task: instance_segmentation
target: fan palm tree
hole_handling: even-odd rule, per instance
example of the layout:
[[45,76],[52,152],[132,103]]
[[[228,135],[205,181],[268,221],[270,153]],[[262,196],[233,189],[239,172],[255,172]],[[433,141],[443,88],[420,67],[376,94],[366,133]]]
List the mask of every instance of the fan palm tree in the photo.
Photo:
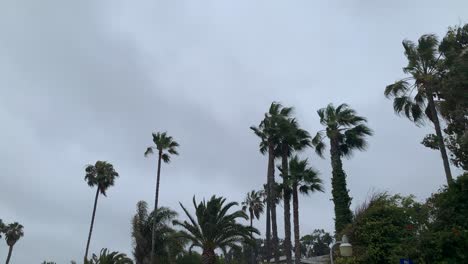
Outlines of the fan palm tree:
[[15,222],[13,223],[8,225],[4,227],[4,231],[5,237],[6,242],[9,247],[8,256],[7,254],[6,264],[9,264],[14,246],[20,238],[24,236],[23,228],[25,228],[20,224],[16,222]]
[[123,253],[115,252],[110,252],[105,248],[100,251],[100,255],[98,256],[94,253],[91,260],[87,262],[84,263],[88,264],[133,264],[133,261],[129,258]]
[[396,113],[403,114],[410,120],[418,125],[422,124],[425,118],[428,118],[434,125],[439,150],[441,154],[447,182],[449,184],[453,181],[445,145],[438,117],[438,112],[433,98],[439,96],[438,92],[440,85],[439,70],[442,63],[441,54],[438,54],[438,40],[435,35],[429,34],[420,37],[417,44],[408,40],[403,40],[403,45],[408,62],[407,66],[403,68],[403,72],[409,75],[409,77],[397,81],[393,84],[387,86],[384,93],[387,98],[394,98],[393,106]]
[[177,213],[165,207],[159,207],[155,217],[154,212],[148,213],[147,203],[144,201],[139,201],[137,204],[137,211],[132,220],[133,253],[136,264],[149,264],[151,257],[152,232],[154,218],[156,221],[157,242],[158,246],[155,251],[156,259],[161,262],[174,263],[175,257],[184,251],[185,241],[177,238],[177,233],[173,228],[169,226],[169,223],[174,220],[177,215]]
[[[263,195],[261,191],[257,191],[253,190],[251,192],[247,193],[247,195],[245,199],[242,203],[242,209],[244,212],[249,211],[250,227],[253,227],[253,221],[255,217],[258,220],[261,214],[263,213],[264,209]],[[252,257],[252,263],[254,263],[254,252],[253,250],[251,251]],[[253,234],[250,235],[253,237]]]
[[238,249],[240,243],[255,243],[251,234],[259,234],[258,230],[249,226],[245,226],[237,222],[238,219],[248,219],[247,214],[240,209],[231,213],[228,212],[232,207],[238,205],[235,201],[225,204],[226,199],[221,197],[212,196],[208,202],[203,201],[197,204],[194,196],[193,203],[196,213],[194,218],[184,206],[180,204],[183,210],[189,219],[189,221],[180,222],[176,220],[173,224],[184,228],[185,230],[181,232],[181,236],[187,239],[191,244],[190,249],[194,247],[198,247],[202,249],[202,264],[214,264],[216,259],[215,250],[220,248],[226,254],[228,248],[233,248]]
[[[258,127],[252,126],[250,127],[261,140],[259,145],[260,151],[263,154],[268,153],[267,185],[267,210],[266,233],[267,262],[269,262],[271,255],[271,248],[274,253],[275,262],[279,262],[278,239],[277,229],[276,206],[274,199],[276,196],[275,180],[274,176],[275,166],[275,150],[277,147],[279,140],[278,136],[279,134],[279,123],[285,121],[283,120],[288,119],[293,109],[289,107],[284,107],[279,103],[273,102],[270,107],[269,111],[261,122]],[[270,226],[272,231],[272,243],[270,248]]]
[[308,132],[300,128],[295,118],[288,118],[290,119],[285,119],[279,122],[279,142],[276,151],[276,156],[280,157],[282,162],[280,170],[283,181],[282,185],[283,193],[284,215],[285,238],[283,244],[286,257],[286,264],[292,264],[291,245],[291,219],[290,210],[291,190],[290,185],[288,182],[288,160],[294,151],[300,151],[311,145],[311,138]]
[[[148,147],[144,154],[146,157],[151,154],[156,150],[158,153],[158,162],[157,177],[155,195],[155,200],[154,211],[157,211],[158,206],[159,194],[160,179],[161,165],[161,161],[169,164],[171,155],[178,155],[177,147],[179,147],[179,145],[172,137],[167,135],[167,132],[158,133],[152,133],[153,138],[153,142],[155,146]],[[151,258],[152,259],[151,263],[155,263],[155,259],[156,235],[156,222],[154,222],[153,225],[152,237]]]
[[98,197],[100,193],[105,196],[108,189],[115,184],[115,180],[119,175],[114,169],[113,165],[105,161],[98,161],[93,165],[88,165],[85,170],[86,174],[84,179],[90,187],[97,186],[92,216],[89,234],[86,246],[85,254],[84,259],[86,263],[87,260],[88,252],[92,233],[97,205]]
[[292,184],[291,188],[292,192],[293,202],[294,230],[294,237],[295,245],[294,249],[295,255],[295,263],[300,264],[301,254],[300,236],[299,221],[299,207],[298,192],[305,194],[312,193],[318,191],[323,192],[323,187],[321,179],[318,177],[318,173],[308,165],[308,160],[299,160],[298,155],[291,158],[289,165],[289,178]]
[[318,110],[318,114],[320,118],[320,123],[325,127],[325,131],[319,131],[312,141],[316,151],[322,157],[325,144],[323,140],[325,135],[330,139],[330,148],[332,172],[332,194],[335,207],[335,233],[340,233],[347,224],[351,223],[352,219],[352,213],[350,209],[351,199],[346,184],[346,175],[343,169],[341,157],[350,157],[355,149],[360,150],[365,150],[367,146],[365,137],[373,134],[372,130],[366,126],[367,120],[363,117],[357,115],[355,111],[345,104],[342,104],[335,108],[331,103],[325,108]]

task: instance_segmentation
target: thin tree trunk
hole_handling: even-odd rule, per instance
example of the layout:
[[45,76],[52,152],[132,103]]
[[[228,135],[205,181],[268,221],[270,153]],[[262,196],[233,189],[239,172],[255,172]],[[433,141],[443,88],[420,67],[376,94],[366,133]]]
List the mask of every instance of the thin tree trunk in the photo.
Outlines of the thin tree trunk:
[[[253,216],[254,218],[253,210],[251,209],[249,209],[250,213],[250,226],[252,230],[253,227]],[[252,262],[250,263],[254,264],[255,263],[255,259],[254,252],[255,246],[252,246],[251,251],[251,260]],[[251,239],[253,239],[253,232],[251,229],[250,236],[251,234]]]
[[[270,263],[271,255],[271,215],[270,196],[271,196],[270,191],[270,184],[271,186],[270,180],[269,173],[267,173],[267,185],[266,189],[267,199],[266,204],[267,202],[266,209],[266,236],[265,247],[266,251],[265,255],[267,263]],[[269,165],[268,167],[268,172],[269,170]]]
[[202,255],[202,263],[205,264],[215,264],[216,258],[216,256],[214,250],[208,249],[204,249]]
[[288,184],[287,178],[289,177],[288,164],[288,157],[287,152],[283,150],[282,159],[283,186],[284,198],[284,224],[285,232],[284,247],[286,258],[286,264],[292,264],[291,241],[291,223],[290,204],[290,200],[291,196]]
[[270,200],[271,208],[270,206],[271,211],[272,237],[272,249],[275,261],[275,263],[279,263],[278,242],[277,224],[276,211],[276,203],[275,201],[277,197],[276,192],[274,176],[274,158],[275,160],[274,153],[274,147],[272,142],[269,142],[269,151],[268,170],[268,174],[270,178]]
[[101,188],[97,187],[95,198],[94,205],[91,222],[88,239],[87,242],[84,259],[86,264],[89,248],[90,242],[92,234],[94,222],[97,205],[98,198],[100,189]]
[[342,163],[338,146],[338,141],[334,138],[330,138],[331,144],[330,150],[331,154],[332,178],[332,195],[334,203],[335,219],[335,235],[339,234],[347,224],[351,223],[352,219],[352,213],[350,209],[351,199],[348,192],[346,181],[346,175],[342,167]]
[[9,264],[13,249],[13,245],[9,247],[8,256],[7,254],[6,264]]
[[295,243],[294,247],[295,257],[295,264],[300,264],[301,262],[301,252],[300,239],[299,218],[299,211],[298,206],[299,208],[298,193],[298,189],[297,182],[293,182],[292,193],[293,198],[293,202],[294,232],[294,239]]
[[443,164],[445,172],[447,183],[449,186],[453,181],[449,161],[441,129],[435,104],[431,93],[429,91],[427,94],[429,106],[431,112],[432,118],[437,136],[439,149],[443,160]]
[[151,264],[156,264],[157,260],[155,255],[156,239],[156,229],[157,225],[156,221],[156,217],[158,206],[159,191],[160,181],[160,174],[161,166],[162,154],[162,150],[159,150],[158,161],[157,177],[155,195],[155,201],[153,222],[152,233],[152,237],[151,258]]

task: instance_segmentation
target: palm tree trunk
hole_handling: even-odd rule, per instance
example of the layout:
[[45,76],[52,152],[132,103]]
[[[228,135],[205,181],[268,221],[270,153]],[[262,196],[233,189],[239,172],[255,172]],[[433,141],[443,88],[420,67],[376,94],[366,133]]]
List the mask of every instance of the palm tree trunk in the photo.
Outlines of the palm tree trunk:
[[340,153],[338,147],[338,141],[334,138],[330,139],[331,146],[330,151],[331,155],[332,177],[332,195],[334,203],[335,219],[335,235],[339,234],[347,224],[351,223],[352,219],[352,213],[350,209],[351,199],[348,192],[346,181],[346,175],[342,167],[342,163]]
[[13,249],[13,245],[9,247],[8,256],[7,254],[6,264],[9,264]]
[[[157,177],[155,194],[155,198],[154,215],[155,216],[157,212],[158,206],[159,189],[160,183],[160,174],[161,166],[162,154],[162,150],[159,150],[158,161]],[[151,256],[151,264],[156,264],[157,260],[155,256],[156,238],[156,229],[157,225],[155,217],[153,217],[152,239]]]
[[[252,209],[248,210],[250,211],[250,226],[252,230],[253,227],[253,219],[254,215]],[[255,262],[254,250],[255,248],[256,247],[252,246],[251,253],[251,264],[254,264]],[[251,239],[253,239],[253,232],[251,229],[250,236],[251,234]]]
[[98,198],[100,189],[101,188],[97,187],[95,198],[94,205],[91,222],[89,234],[86,247],[84,260],[86,264],[88,254],[91,237],[94,223],[95,216],[97,205]]
[[214,250],[210,249],[204,249],[202,255],[202,263],[205,264],[215,264],[216,258],[216,256]]
[[293,182],[292,192],[293,200],[293,207],[294,227],[294,239],[295,243],[294,247],[295,257],[295,264],[300,264],[301,256],[300,236],[299,223],[299,211],[298,206],[299,208],[298,195],[298,189],[297,182]]
[[449,186],[453,181],[449,161],[441,129],[435,104],[432,95],[432,93],[428,92],[427,95],[429,106],[431,112],[432,118],[437,136],[439,149],[443,160],[443,164],[445,172],[447,183]]
[[291,225],[290,202],[291,197],[288,184],[286,178],[290,176],[288,176],[289,171],[288,170],[288,156],[286,151],[283,151],[282,158],[282,166],[284,195],[284,226],[285,230],[284,249],[286,257],[286,264],[292,264],[291,241]]
[[267,173],[267,185],[266,189],[267,199],[266,204],[267,202],[266,209],[266,238],[265,245],[266,253],[265,255],[267,263],[270,263],[271,255],[271,216],[270,195],[270,178]]
[[270,181],[270,187],[269,185],[270,193],[270,198],[269,196],[270,202],[271,215],[272,233],[272,249],[275,261],[275,263],[279,263],[278,240],[276,210],[276,203],[275,201],[277,197],[276,192],[274,174],[274,146],[272,142],[269,142],[269,147],[268,145],[269,150],[268,169],[268,174]]

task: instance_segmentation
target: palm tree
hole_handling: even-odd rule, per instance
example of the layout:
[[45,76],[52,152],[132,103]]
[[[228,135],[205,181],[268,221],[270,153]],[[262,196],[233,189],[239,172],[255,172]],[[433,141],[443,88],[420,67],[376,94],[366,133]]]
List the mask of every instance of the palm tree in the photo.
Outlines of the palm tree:
[[300,151],[311,145],[311,138],[308,132],[300,128],[295,118],[291,118],[289,119],[285,119],[281,122],[279,122],[279,143],[276,150],[276,156],[280,157],[282,161],[280,170],[283,181],[282,185],[283,191],[284,215],[285,237],[283,245],[286,257],[286,263],[291,264],[292,262],[291,247],[291,233],[290,206],[291,192],[290,185],[288,182],[288,160],[294,151]]
[[331,103],[325,108],[318,110],[318,114],[320,118],[320,123],[325,127],[325,131],[319,131],[312,141],[318,154],[322,156],[325,145],[323,141],[325,132],[330,141],[330,148],[332,172],[332,194],[335,207],[335,231],[338,235],[347,224],[351,223],[352,219],[352,213],[350,209],[351,199],[346,184],[346,175],[342,166],[342,157],[350,157],[355,149],[361,150],[365,150],[367,146],[365,137],[373,134],[372,130],[366,126],[367,120],[363,117],[357,115],[355,111],[345,104],[342,104],[335,108]]
[[139,201],[137,204],[137,211],[132,220],[132,229],[133,253],[136,264],[146,264],[150,263],[151,255],[152,233],[154,218],[156,221],[156,225],[157,241],[158,247],[155,251],[156,259],[161,262],[174,263],[175,257],[184,251],[185,241],[177,238],[177,232],[168,224],[177,217],[177,213],[166,207],[159,207],[155,217],[154,212],[148,213],[147,203],[144,201]]
[[93,165],[88,165],[85,170],[86,174],[84,179],[90,187],[97,186],[91,222],[90,229],[85,252],[84,260],[87,261],[88,252],[92,233],[99,194],[100,193],[105,196],[108,189],[109,188],[114,185],[115,180],[119,175],[115,170],[112,164],[105,161],[98,161]]
[[411,76],[397,81],[393,84],[387,86],[384,93],[387,98],[394,98],[393,106],[396,113],[403,114],[410,120],[418,125],[422,124],[426,117],[434,124],[438,146],[442,157],[447,183],[449,184],[453,181],[448,158],[442,133],[438,117],[438,112],[433,98],[439,96],[440,79],[439,76],[439,69],[442,62],[441,58],[441,54],[438,54],[438,41],[436,35],[428,34],[420,37],[417,46],[414,42],[407,40],[403,40],[403,45],[408,62],[407,66],[403,68],[403,72]]
[[202,249],[202,264],[214,264],[216,259],[215,250],[220,248],[225,255],[228,248],[233,248],[238,249],[240,243],[246,243],[250,244],[255,243],[251,234],[260,234],[255,228],[237,223],[237,219],[248,219],[247,214],[240,209],[231,213],[227,212],[233,207],[239,204],[235,202],[225,203],[227,199],[220,197],[212,196],[208,202],[203,201],[197,204],[194,196],[193,203],[196,213],[194,218],[182,204],[180,204],[189,220],[184,222],[174,221],[174,225],[183,227],[185,230],[180,232],[182,236],[191,242],[190,249],[194,247],[198,247]]
[[[158,153],[158,162],[157,177],[155,195],[155,200],[154,211],[156,212],[158,207],[159,193],[160,180],[161,164],[161,160],[168,164],[170,161],[170,155],[178,155],[177,148],[179,145],[172,137],[167,135],[167,132],[157,133],[152,133],[154,146],[148,147],[144,154],[146,157],[154,152],[156,149]],[[151,257],[151,263],[155,263],[155,259],[156,235],[156,221],[153,224],[152,238]]]
[[5,238],[6,242],[9,247],[8,256],[7,254],[6,264],[9,264],[14,246],[19,239],[24,236],[23,228],[25,228],[20,224],[14,221],[14,223],[7,225],[4,229]]
[[133,261],[129,258],[123,253],[115,252],[110,252],[105,248],[100,251],[100,255],[98,256],[95,254],[93,254],[92,259],[89,261],[85,262],[85,264],[133,264]]
[[[264,209],[264,205],[262,195],[263,195],[261,191],[257,191],[253,190],[251,192],[247,193],[247,195],[245,199],[242,203],[242,209],[244,212],[249,211],[250,227],[253,227],[253,221],[255,217],[258,220],[261,214],[263,213]],[[251,252],[252,256],[252,263],[254,263],[254,254],[253,247]],[[251,234],[251,235],[253,239],[253,234]]]
[[299,221],[299,208],[298,191],[304,194],[312,193],[318,191],[323,192],[323,187],[321,179],[318,177],[318,173],[308,165],[308,160],[299,160],[298,155],[291,158],[289,165],[289,177],[292,184],[291,189],[292,189],[293,203],[294,229],[294,237],[295,245],[294,249],[295,255],[295,263],[300,264],[301,254],[300,236]]
[[[289,107],[284,107],[279,103],[273,102],[270,107],[269,111],[261,122],[258,127],[252,126],[250,127],[261,140],[259,145],[260,151],[263,154],[268,153],[267,185],[267,210],[266,233],[267,262],[270,262],[271,250],[274,252],[275,262],[279,262],[278,240],[276,214],[276,205],[274,202],[274,197],[276,197],[276,192],[274,175],[275,167],[275,150],[278,144],[279,124],[289,117],[293,109]],[[270,248],[270,218],[271,220],[271,227],[273,239],[272,240],[272,248]]]

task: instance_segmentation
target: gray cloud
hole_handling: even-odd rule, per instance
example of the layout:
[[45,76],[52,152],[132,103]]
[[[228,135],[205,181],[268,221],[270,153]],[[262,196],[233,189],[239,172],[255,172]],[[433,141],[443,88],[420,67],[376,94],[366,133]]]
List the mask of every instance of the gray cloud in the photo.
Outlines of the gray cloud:
[[[178,202],[189,203],[194,194],[200,199],[216,194],[240,201],[248,190],[260,188],[265,178],[267,160],[258,153],[258,140],[247,127],[257,124],[273,99],[294,106],[301,124],[312,133],[320,129],[315,111],[330,102],[337,104],[345,101],[367,118],[376,135],[370,139],[370,149],[344,162],[354,206],[364,200],[368,192],[374,189],[416,194],[422,200],[444,183],[442,166],[438,154],[424,148],[418,141],[432,128],[419,128],[393,114],[390,102],[383,98],[382,91],[385,85],[402,76],[401,68],[405,63],[400,43],[403,38],[415,39],[421,34],[431,32],[442,35],[447,26],[467,21],[468,17],[461,11],[468,7],[464,1],[425,4],[424,12],[420,12],[422,1],[381,3],[362,1],[339,3],[248,1],[227,2],[211,1],[202,4],[189,1],[141,1],[134,3],[123,1],[18,1],[0,3],[0,116],[3,123],[1,147],[0,214],[5,221],[17,220],[25,225],[25,236],[15,247],[13,263],[36,263],[48,259],[61,263],[82,259],[92,208],[93,191],[83,181],[85,165],[100,159],[112,161],[121,176],[106,198],[100,197],[91,249],[96,253],[102,246],[131,254],[130,222],[137,200],[153,201],[156,158],[143,158],[143,150],[151,143],[151,131],[167,130],[181,145],[181,155],[163,169],[161,203],[178,210]],[[330,167],[328,159],[322,160],[309,151],[304,153],[321,172],[327,192],[301,198],[301,225],[303,234],[316,228],[333,229],[333,210],[330,191]],[[6,256],[6,246],[1,244],[0,256]],[[263,220],[257,226],[263,229]]]

